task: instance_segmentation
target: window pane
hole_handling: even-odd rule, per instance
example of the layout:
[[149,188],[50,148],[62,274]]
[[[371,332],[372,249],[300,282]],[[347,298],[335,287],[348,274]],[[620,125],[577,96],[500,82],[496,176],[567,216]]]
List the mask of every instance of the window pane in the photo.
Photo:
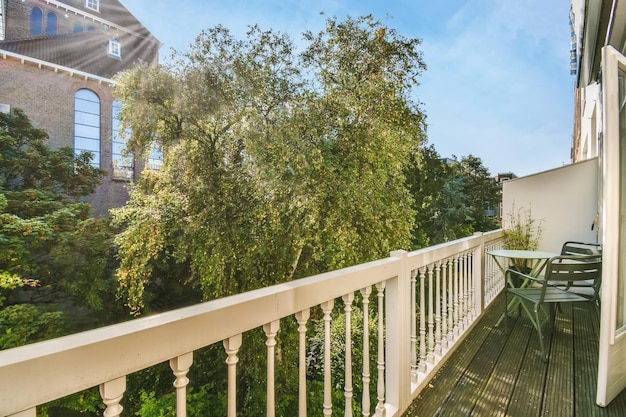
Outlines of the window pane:
[[130,130],[125,131],[125,137],[120,136],[120,128],[121,122],[119,118],[120,116],[120,104],[119,100],[114,100],[112,107],[112,154],[113,174],[114,178],[123,179],[132,179],[134,168],[134,157],[132,152],[127,155],[125,155],[127,141],[131,136]]
[[99,152],[100,148],[99,140],[81,137],[75,137],[75,148],[80,151],[84,151]]
[[75,123],[83,125],[99,126],[99,114],[97,113],[87,113],[79,111],[75,111]]
[[36,7],[32,9],[30,22],[31,26],[31,35],[37,36],[42,35],[43,29],[42,31],[43,21],[43,11],[39,8]]
[[75,153],[78,154],[82,151],[90,151],[94,154],[94,158],[91,163],[96,167],[100,167],[100,102],[98,96],[90,90],[82,89],[76,92],[75,97],[75,103],[74,142]]
[[46,34],[49,35],[56,35],[57,33],[57,18],[56,14],[52,13],[48,13],[47,17]]
[[99,127],[90,126],[79,124],[75,124],[75,136],[80,137],[89,138],[99,140],[100,132]]

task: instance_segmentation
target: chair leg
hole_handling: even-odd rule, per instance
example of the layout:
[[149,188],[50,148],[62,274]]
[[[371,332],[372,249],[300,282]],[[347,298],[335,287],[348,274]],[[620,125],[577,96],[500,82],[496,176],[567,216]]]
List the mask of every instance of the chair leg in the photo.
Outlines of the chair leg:
[[542,330],[538,307],[535,305],[534,313],[535,317],[533,323],[537,331],[539,339],[540,346],[542,357],[543,362],[546,363],[548,362],[548,356],[545,348],[545,344]]
[[503,311],[504,316],[505,326],[505,331],[507,335],[509,332],[509,327],[508,318],[509,320],[508,313],[508,292],[506,288],[504,290],[505,294],[504,307],[504,313]]

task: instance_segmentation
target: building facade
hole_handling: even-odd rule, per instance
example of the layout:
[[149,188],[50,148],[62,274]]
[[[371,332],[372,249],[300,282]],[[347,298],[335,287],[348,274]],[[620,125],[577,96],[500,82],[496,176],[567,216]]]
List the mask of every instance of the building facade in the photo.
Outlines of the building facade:
[[[93,203],[95,216],[107,216],[109,208],[122,206],[128,198],[127,186],[129,181],[137,178],[147,164],[134,155],[125,153],[125,143],[120,134],[117,116],[119,105],[113,95],[116,75],[137,65],[153,65],[157,63],[161,44],[118,0],[0,0],[0,111],[9,111],[13,107],[22,109],[34,125],[48,131],[50,148],[73,147],[76,152],[89,151],[93,154],[92,164],[108,172],[102,184],[88,200]],[[158,168],[160,158],[156,155],[150,166]]]
[[597,402],[604,407],[626,387],[626,221],[626,145],[626,38],[626,2],[622,0],[572,0],[570,17],[572,42],[571,57],[571,71],[576,80],[575,107],[575,120],[572,151],[573,162],[582,161],[598,156],[598,211],[597,220],[599,241],[603,247],[603,260]]

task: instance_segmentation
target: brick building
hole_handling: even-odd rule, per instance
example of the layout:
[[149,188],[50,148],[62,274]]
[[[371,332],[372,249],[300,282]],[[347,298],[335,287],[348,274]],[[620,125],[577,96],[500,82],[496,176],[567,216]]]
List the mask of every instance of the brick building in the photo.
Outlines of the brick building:
[[[129,180],[136,179],[146,166],[146,162],[123,154],[124,142],[118,135],[117,104],[113,96],[114,76],[120,72],[140,64],[157,64],[161,44],[118,0],[0,0],[0,111],[8,111],[11,107],[22,108],[35,127],[46,129],[50,137],[49,144],[53,149],[69,145],[77,151],[91,151],[94,156],[92,163],[106,171],[107,175],[94,195],[89,197],[96,216],[106,216],[109,208],[121,206],[128,199],[127,186]],[[160,159],[156,151],[147,167],[158,167]]]

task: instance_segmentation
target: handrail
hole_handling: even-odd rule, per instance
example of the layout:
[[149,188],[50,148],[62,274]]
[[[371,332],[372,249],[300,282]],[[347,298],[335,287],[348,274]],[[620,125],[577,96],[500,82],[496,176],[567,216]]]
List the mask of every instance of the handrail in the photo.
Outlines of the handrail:
[[[423,271],[432,271],[450,259],[450,266],[467,259],[463,272],[466,304],[472,299],[480,311],[487,289],[482,288],[484,245],[501,239],[501,232],[495,231],[408,253],[400,251],[387,258],[195,305],[126,322],[0,352],[0,416],[11,416],[24,412],[34,416],[34,407],[88,388],[119,380],[132,373],[175,358],[180,358],[200,348],[231,339],[241,334],[365,288],[386,283],[385,325],[386,377],[386,404],[388,416],[401,414],[417,394],[416,375],[411,376],[411,360],[410,339],[416,342],[419,336],[411,333],[411,292],[410,282]],[[431,329],[441,325],[441,317],[433,316],[428,322]],[[430,373],[419,376],[421,386]],[[480,285],[469,284],[477,272],[480,276],[474,281]],[[464,317],[464,327],[469,328],[470,318]],[[475,307],[466,305],[468,313]],[[434,370],[434,363],[427,367]]]

